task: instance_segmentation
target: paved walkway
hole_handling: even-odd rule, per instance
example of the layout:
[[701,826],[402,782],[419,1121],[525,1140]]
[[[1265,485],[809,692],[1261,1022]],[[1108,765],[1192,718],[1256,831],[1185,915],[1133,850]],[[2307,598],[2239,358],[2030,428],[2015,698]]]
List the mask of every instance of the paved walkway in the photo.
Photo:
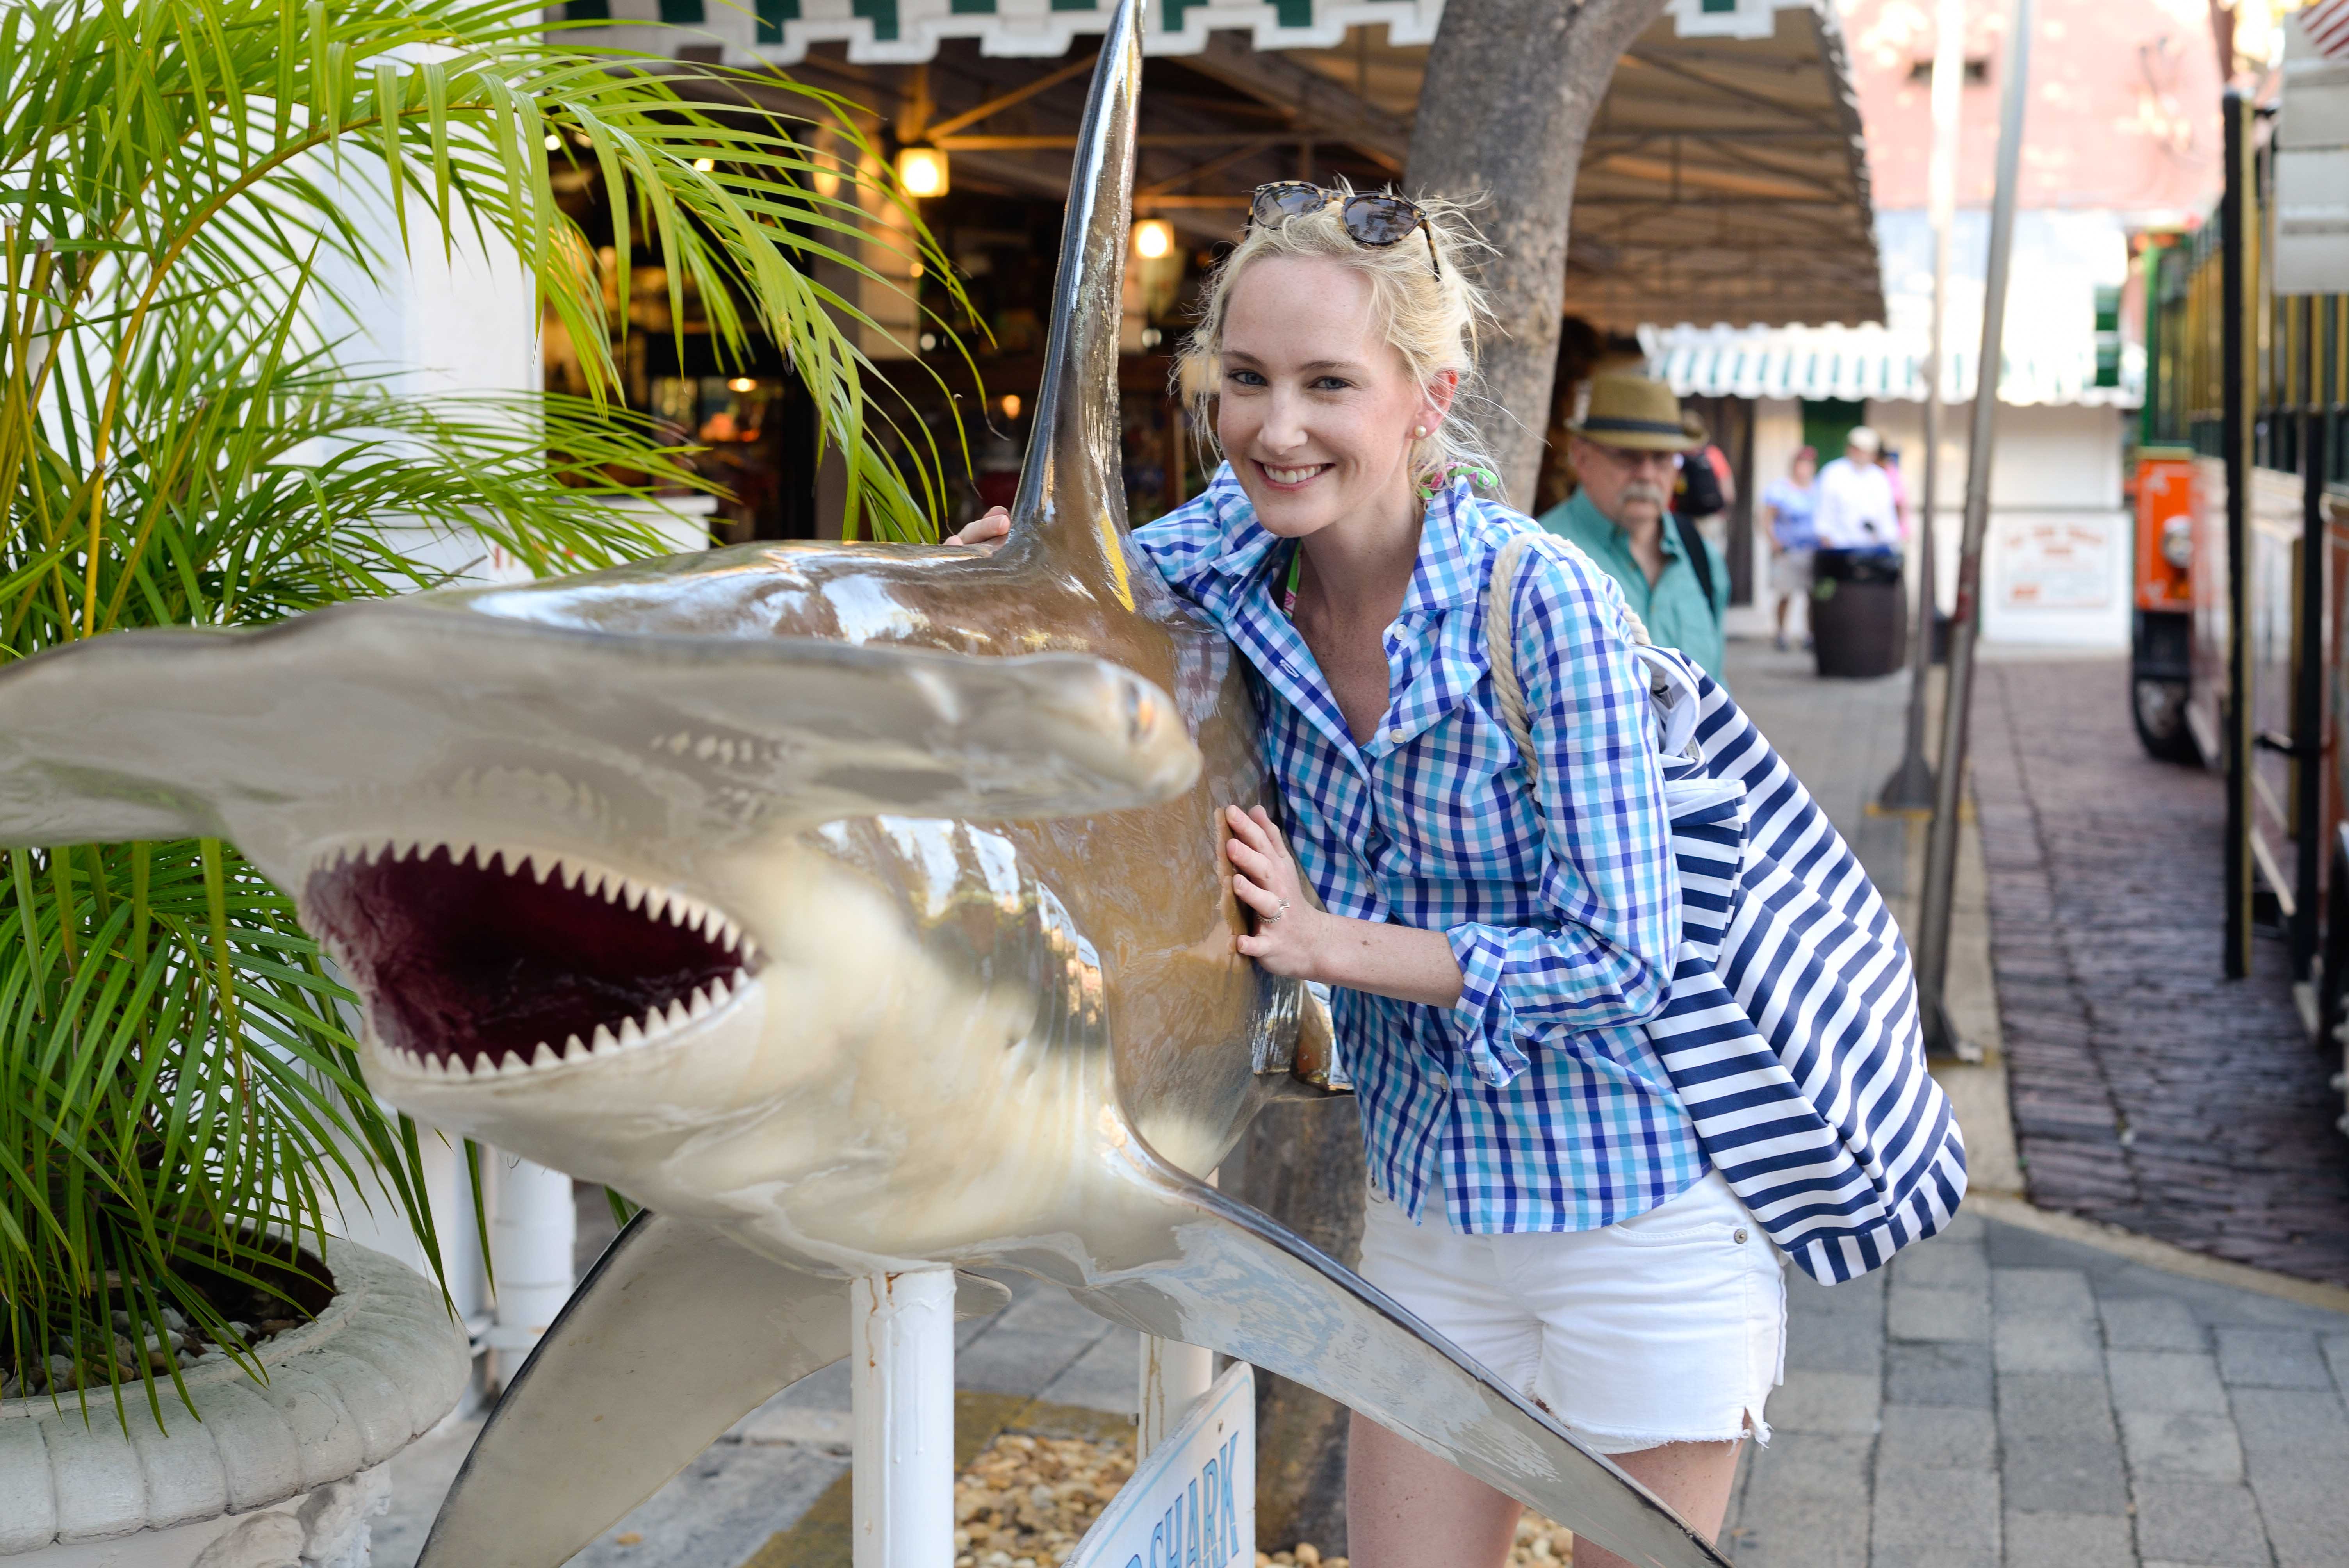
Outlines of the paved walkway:
[[1826,1291],[1791,1271],[1787,1380],[1770,1405],[1774,1442],[1749,1451],[1723,1545],[1741,1568],[2147,1568],[2169,1563],[2297,1568],[2349,1565],[2349,1316],[2181,1277],[2094,1248],[1961,1214],[1953,1231],[1907,1252],[1885,1273]]
[[[2349,1315],[2148,1265],[2126,1249],[2061,1239],[1975,1212],[1878,1275],[1826,1291],[1791,1270],[1786,1382],[1770,1406],[1775,1442],[1747,1454],[1724,1544],[1742,1568],[2159,1568],[2170,1564],[2311,1568],[2349,1566]],[[1898,759],[1906,681],[1816,683],[1803,657],[1733,645],[1731,685],[1908,919],[1918,855],[1903,823],[1866,815],[1866,803]],[[1991,1062],[1951,1076],[2001,1073],[2000,1047],[2037,1026],[2036,997],[1983,996],[1990,965],[1952,957],[1951,1001],[1991,1044]],[[2039,711],[2023,756],[2083,751],[2135,742],[2116,696],[2119,736],[2109,743],[2087,712]],[[1987,689],[2007,694],[2096,678],[2102,663],[1985,666]],[[2003,1087],[1961,1107],[1979,1185],[1985,1149],[2005,1143]],[[2232,1034],[2227,1018],[2196,1015],[2173,1026],[2170,1037],[2223,1053]],[[2059,872],[2069,899],[2092,901],[2116,865]],[[2013,907],[1990,903],[2002,969]],[[1961,867],[1960,909],[1981,876]],[[1992,798],[1982,804],[1983,839],[1996,830]],[[1987,702],[1977,730],[1995,726]]]

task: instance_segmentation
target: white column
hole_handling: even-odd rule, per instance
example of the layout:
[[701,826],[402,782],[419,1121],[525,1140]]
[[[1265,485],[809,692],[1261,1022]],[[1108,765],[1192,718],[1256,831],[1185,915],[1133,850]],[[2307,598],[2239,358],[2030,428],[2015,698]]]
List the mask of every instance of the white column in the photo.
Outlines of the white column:
[[1141,1390],[1136,1456],[1138,1461],[1148,1455],[1182,1419],[1193,1402],[1209,1391],[1214,1382],[1213,1351],[1175,1341],[1144,1335],[1140,1341]]
[[[383,389],[404,397],[533,392],[543,385],[535,285],[514,247],[457,203],[449,233],[412,192],[398,195],[407,207],[407,242],[403,243],[398,213],[379,164],[337,163],[316,154],[308,171],[336,193],[341,214],[374,246],[380,259],[367,266],[339,255],[321,255],[310,312],[321,342],[336,342],[342,363],[376,375]],[[527,580],[519,563],[467,530],[446,534],[418,530],[394,533],[402,551],[476,582]],[[416,57],[452,57],[429,46],[410,53]]]
[[509,1154],[485,1150],[489,1177],[491,1259],[494,1274],[494,1326],[488,1341],[499,1357],[492,1373],[501,1384],[517,1369],[563,1308],[574,1287],[576,1215],[571,1177]]
[[951,1269],[938,1268],[858,1277],[851,1289],[854,1436],[852,1486],[854,1568],[935,1568],[952,1561],[955,1279]]

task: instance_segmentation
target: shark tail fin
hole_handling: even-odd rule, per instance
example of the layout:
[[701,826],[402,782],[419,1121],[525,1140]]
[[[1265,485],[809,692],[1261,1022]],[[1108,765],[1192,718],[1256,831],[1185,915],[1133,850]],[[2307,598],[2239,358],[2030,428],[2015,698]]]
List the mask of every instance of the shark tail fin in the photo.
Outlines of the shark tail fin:
[[[1725,1568],[1725,1561],[1660,1501],[1367,1282],[1268,1217],[1164,1164],[1135,1141],[1124,1150],[1129,1208],[1093,1241],[1104,1243],[1075,1280],[1043,1268],[1100,1315],[1143,1332],[1219,1351],[1314,1388],[1599,1544],[1646,1568]],[[1002,1261],[1029,1268],[1037,1261],[1006,1256]]]
[[1118,362],[1141,83],[1139,0],[1119,0],[1102,41],[1071,172],[1043,380],[1036,403],[1031,437],[1013,511],[1013,549],[1131,611],[1135,602],[1123,538],[1126,521],[1118,416]]
[[[605,1251],[505,1390],[463,1463],[424,1544],[418,1568],[559,1568],[683,1469],[739,1418],[794,1381],[847,1355],[850,1344],[849,1281],[760,1257],[699,1223],[641,1212]],[[957,1311],[966,1317],[999,1309],[1009,1294],[994,1282],[965,1274],[957,1279]]]

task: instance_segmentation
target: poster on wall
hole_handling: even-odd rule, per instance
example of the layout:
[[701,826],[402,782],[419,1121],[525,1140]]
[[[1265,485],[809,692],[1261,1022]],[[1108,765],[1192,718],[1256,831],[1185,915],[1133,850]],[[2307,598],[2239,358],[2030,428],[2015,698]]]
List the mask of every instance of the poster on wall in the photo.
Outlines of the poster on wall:
[[2000,520],[1996,525],[1993,553],[2001,607],[2014,611],[2088,611],[2105,609],[2113,603],[2115,571],[2115,528],[2104,519],[2020,518]]

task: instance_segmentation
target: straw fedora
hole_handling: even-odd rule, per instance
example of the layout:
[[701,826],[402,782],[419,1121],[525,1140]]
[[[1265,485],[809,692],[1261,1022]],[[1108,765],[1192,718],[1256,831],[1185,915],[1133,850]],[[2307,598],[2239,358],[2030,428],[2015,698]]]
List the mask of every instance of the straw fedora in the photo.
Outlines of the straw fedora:
[[1674,393],[1663,383],[1640,377],[1610,373],[1592,379],[1583,417],[1567,427],[1568,432],[1609,447],[1640,450],[1685,451],[1702,447],[1707,436],[1704,425],[1694,414],[1683,412]]

